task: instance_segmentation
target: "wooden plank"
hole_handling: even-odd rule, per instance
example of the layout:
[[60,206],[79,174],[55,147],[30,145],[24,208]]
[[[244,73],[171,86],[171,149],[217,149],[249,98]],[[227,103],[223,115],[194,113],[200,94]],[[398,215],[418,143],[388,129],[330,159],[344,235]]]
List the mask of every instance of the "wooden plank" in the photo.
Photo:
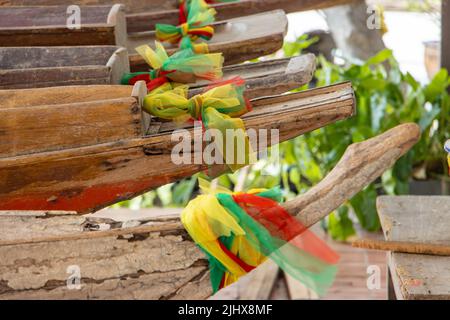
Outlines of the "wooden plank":
[[[127,26],[129,32],[137,32],[154,30],[155,24],[160,23],[178,24],[178,18],[177,1],[157,0],[148,1],[132,0],[119,0],[115,1],[103,0],[4,0],[0,0],[0,6],[61,5],[101,5],[115,3],[119,3],[124,4],[127,14]],[[210,5],[217,10],[217,20],[224,20],[238,17],[278,9],[282,9],[287,12],[303,11],[308,10],[321,9],[337,5],[346,4],[356,0],[240,0],[235,2],[216,4]]]
[[111,6],[93,6],[80,8],[81,20],[81,25],[79,29],[68,29],[66,20],[70,17],[67,13],[67,6],[62,6],[40,7],[36,6],[30,7],[7,7],[0,9],[0,46],[16,47],[41,46],[61,46],[92,45],[117,45],[121,46],[126,44],[126,22],[125,18],[124,7],[120,5],[115,5]]
[[21,108],[0,108],[0,131],[4,133],[0,145],[0,157],[8,157],[80,147],[135,138],[142,136],[141,127],[140,107],[134,97],[99,101],[68,104],[34,106],[26,108],[26,112]]
[[[278,59],[270,60],[248,64],[229,66],[223,67],[224,79],[230,79],[237,76],[243,78],[246,82],[246,90],[245,94],[248,99],[281,94],[300,87],[308,83],[312,80],[316,65],[315,55],[308,54],[292,58]],[[190,86],[190,96],[203,92],[208,84],[205,80]]]
[[99,84],[116,84],[120,83],[120,79],[124,73],[129,72],[128,56],[125,49],[113,46],[84,46],[82,47],[11,47],[0,48],[0,89],[12,89],[42,87]]
[[[155,225],[143,227],[147,229],[143,232],[135,228],[122,229],[122,224],[109,220],[90,220],[83,217],[63,216],[47,219],[36,217],[4,217],[0,218],[0,226],[2,237],[0,248],[2,256],[0,263],[0,299],[28,298],[51,299],[161,299],[177,298],[177,292],[182,290],[186,285],[194,285],[198,279],[206,278],[201,283],[201,290],[190,291],[190,299],[204,299],[211,294],[208,274],[208,266],[205,257],[192,241],[190,241],[177,218],[168,218],[163,221],[151,218],[144,223]],[[69,266],[79,267],[82,284],[80,290],[71,290],[67,287],[68,271]],[[27,239],[33,234],[51,241],[37,241],[12,244],[12,237]],[[109,225],[112,230],[95,232],[89,230],[101,225]],[[164,226],[174,225],[174,221],[178,227],[171,227],[164,233]],[[10,268],[17,262],[15,270]],[[162,229],[157,227],[163,223]]]
[[[391,197],[383,196],[378,199],[377,206],[384,233],[387,240],[446,244],[450,244],[450,222],[447,217],[450,212],[450,197],[440,196],[411,196]],[[450,280],[450,257],[443,257],[395,253],[391,253],[389,265],[397,298],[409,300],[422,299],[450,299],[450,288],[448,284]]]
[[[315,68],[315,57],[311,54],[301,56],[292,58],[271,60],[250,64],[223,67],[224,79],[228,79],[239,76],[246,80],[246,97],[252,99],[263,96],[280,94],[299,87],[311,81]],[[74,86],[55,88],[17,90],[0,90],[0,108],[7,108],[24,107],[36,105],[43,105],[62,104],[128,97],[132,92],[132,86],[113,86],[97,85],[95,86],[83,86],[82,88]],[[190,95],[201,93],[209,83],[203,81],[191,85]]]
[[[173,216],[162,214],[141,220],[139,225],[132,227],[126,227],[126,221],[133,220],[134,212],[130,211],[128,220],[122,211],[120,220],[108,219],[107,213],[97,217],[75,216],[71,214],[54,216],[50,219],[43,219],[42,211],[35,216],[28,213],[18,215],[16,212],[0,214],[0,299],[22,298],[57,299],[118,299],[122,298],[145,299],[205,299],[212,294],[206,258],[185,232],[179,220],[179,215]],[[399,154],[390,152],[391,149],[404,148],[405,141],[410,141],[410,135],[404,133],[405,125],[393,130],[402,138],[398,140],[390,133],[384,134],[366,142],[372,148],[364,148],[365,152],[343,157],[343,162],[356,160],[352,157],[367,159],[365,154],[373,152],[373,141],[385,146],[384,151],[397,159]],[[67,285],[67,269],[69,265],[77,266],[81,274],[81,286],[79,290],[68,290]],[[329,212],[329,206],[325,205],[317,198],[314,205],[316,212],[311,219],[301,218],[316,223]],[[304,195],[300,195],[294,202],[297,206],[294,211],[301,212]],[[344,188],[339,190],[345,200],[353,194],[353,190]],[[366,184],[370,183],[373,176],[367,174],[364,178]],[[342,198],[335,198],[334,206],[340,206]],[[343,167],[348,168],[347,175],[352,175],[352,164]],[[366,168],[372,168],[372,162],[363,162]],[[385,161],[386,169],[393,161]],[[290,203],[285,203],[284,208],[291,207]],[[322,185],[326,187],[329,176]]]
[[[209,52],[222,52],[225,58],[225,63],[228,65],[235,64],[256,58],[276,52],[282,47],[287,28],[287,18],[283,10],[276,10],[269,12],[222,21],[215,24],[215,36],[208,42]],[[148,64],[135,52],[135,48],[143,44],[153,43],[156,39],[154,30],[149,32],[129,33],[127,47],[130,53],[130,64],[132,71],[143,71],[148,70]],[[173,54],[178,48],[172,45],[167,45],[167,50],[169,54]]]
[[117,85],[93,85],[89,86],[74,86],[43,88],[29,89],[13,90],[0,90],[0,109],[7,108],[25,108],[34,106],[79,103],[97,101],[101,100],[122,98],[131,96],[133,88],[132,86]]
[[319,298],[317,294],[313,291],[297,280],[293,278],[288,274],[284,273],[285,278],[289,295],[291,300],[310,300],[317,299]]
[[[192,175],[209,167],[204,164],[194,164],[195,150],[191,154],[191,164],[175,165],[171,159],[171,151],[176,144],[170,139],[175,125],[171,123],[162,123],[159,134],[139,139],[129,139],[87,147],[0,159],[0,210],[34,209],[32,210],[75,210],[81,212],[91,212],[125,199],[130,199],[151,189]],[[333,122],[353,116],[355,110],[353,90],[348,83],[293,94],[253,100],[254,110],[243,117],[247,129],[278,129],[280,141],[285,141]],[[203,132],[187,127],[191,139],[200,139]],[[220,173],[226,169],[224,165],[215,165],[210,168]],[[265,144],[259,144],[258,148],[265,148]],[[269,116],[271,121],[266,121]]]
[[[223,67],[224,79],[230,79],[238,76],[242,78],[246,81],[245,85],[246,89],[245,94],[248,99],[253,99],[264,96],[277,95],[302,86],[310,82],[313,76],[316,66],[315,56],[311,54],[304,55],[292,58],[269,60],[255,63]],[[1,99],[0,108],[24,107],[34,105],[50,105],[58,103],[84,102],[98,100],[120,98],[131,96],[132,86],[86,86],[82,88],[77,87],[63,88],[49,88],[34,90],[0,90],[0,97]],[[194,84],[191,84],[189,94],[192,96],[203,92],[210,83],[205,81],[200,81]]]

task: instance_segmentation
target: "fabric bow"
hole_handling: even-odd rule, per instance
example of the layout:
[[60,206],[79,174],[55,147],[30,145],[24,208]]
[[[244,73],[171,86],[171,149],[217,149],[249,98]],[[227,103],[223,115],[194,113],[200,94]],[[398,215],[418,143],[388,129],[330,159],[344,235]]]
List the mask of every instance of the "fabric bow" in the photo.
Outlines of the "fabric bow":
[[287,213],[278,203],[282,200],[281,191],[278,187],[270,190],[260,189],[251,190],[245,193],[234,193],[221,187],[213,191],[207,181],[199,179],[201,188],[204,194],[191,201],[183,211],[181,217],[182,222],[191,237],[207,256],[210,264],[211,281],[214,292],[231,284],[261,264],[269,257],[273,260],[285,271],[311,289],[322,295],[333,282],[337,269],[336,265],[339,258],[337,254],[298,221]]
[[[145,111],[159,118],[181,122],[200,120],[206,129],[216,129],[221,133],[222,143],[222,154],[228,167],[233,171],[235,171],[243,166],[255,161],[248,139],[245,133],[245,126],[243,121],[239,117],[251,110],[250,102],[244,97],[245,83],[243,79],[237,77],[233,79],[216,84],[208,88],[205,93],[188,98],[188,87],[183,85],[173,88],[168,84],[153,91],[145,97],[143,107]],[[233,143],[234,152],[228,160],[226,151],[227,147],[227,142]],[[228,130],[233,130],[238,143],[234,144],[234,140],[227,140]],[[237,147],[246,148],[238,153]],[[245,155],[244,160],[241,155]],[[241,160],[236,160],[239,156]]]
[[193,44],[193,42],[200,38],[206,40],[210,40],[214,34],[214,29],[211,25],[215,20],[216,11],[210,7],[204,0],[181,1],[179,9],[179,25],[177,26],[165,24],[156,24],[156,36],[160,41],[167,42],[174,44],[180,44],[180,48],[184,49],[189,48],[198,53],[208,53],[207,44]]
[[146,81],[149,92],[169,81],[167,79],[180,83],[193,82],[198,79],[203,79],[211,81],[218,79],[222,77],[222,68],[224,59],[221,53],[211,54],[196,54],[190,49],[185,49],[178,51],[169,57],[161,43],[156,41],[154,50],[147,45],[143,45],[136,48],[136,50],[153,70],[146,72],[127,73],[123,77],[121,83],[127,85],[133,85],[138,81]]

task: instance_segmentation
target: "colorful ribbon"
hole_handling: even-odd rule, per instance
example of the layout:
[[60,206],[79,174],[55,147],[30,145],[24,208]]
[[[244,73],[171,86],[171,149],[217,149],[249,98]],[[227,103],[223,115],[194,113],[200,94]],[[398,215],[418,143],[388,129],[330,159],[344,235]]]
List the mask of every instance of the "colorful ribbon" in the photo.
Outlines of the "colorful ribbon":
[[[188,99],[188,86],[180,86],[173,88],[168,84],[153,91],[145,97],[143,105],[144,110],[153,115],[159,118],[167,120],[174,120],[180,122],[197,120],[201,121],[206,129],[215,129],[219,131],[222,139],[222,153],[225,163],[233,172],[240,168],[255,161],[245,130],[244,122],[239,117],[251,110],[250,102],[244,97],[245,83],[243,79],[237,77],[230,80],[217,83],[207,88],[203,94],[197,95]],[[234,132],[238,141],[229,141],[226,136],[230,129]],[[228,143],[232,144],[234,149],[232,154],[226,152]],[[238,161],[237,157],[243,157],[240,155],[245,155],[243,161]],[[242,146],[245,150],[237,149]]]
[[136,50],[153,70],[146,72],[127,73],[123,77],[121,83],[127,85],[133,85],[138,81],[144,80],[147,84],[148,90],[151,91],[164,83],[168,82],[167,78],[173,81],[182,83],[193,82],[198,79],[205,79],[211,81],[218,79],[222,77],[222,68],[224,59],[221,53],[211,54],[196,54],[190,49],[185,49],[178,51],[169,57],[162,44],[156,41],[154,50],[147,45],[137,47]]
[[291,216],[277,203],[281,201],[281,192],[279,188],[268,190],[251,190],[246,193],[231,193],[228,189],[220,188],[215,191],[211,190],[207,182],[200,180],[200,186],[204,194],[191,201],[182,213],[181,219],[186,229],[192,238],[208,257],[210,265],[211,281],[214,292],[231,284],[264,262],[269,257],[274,261],[286,272],[322,296],[333,282],[337,269],[338,256],[323,241],[318,238],[297,220]]
[[179,25],[177,26],[165,24],[156,24],[156,36],[160,41],[167,42],[174,44],[180,44],[180,48],[184,49],[189,48],[198,53],[208,53],[207,44],[193,44],[193,42],[200,38],[206,40],[210,40],[214,34],[214,29],[211,25],[215,20],[216,11],[209,6],[204,0],[191,0],[181,2],[179,8]]

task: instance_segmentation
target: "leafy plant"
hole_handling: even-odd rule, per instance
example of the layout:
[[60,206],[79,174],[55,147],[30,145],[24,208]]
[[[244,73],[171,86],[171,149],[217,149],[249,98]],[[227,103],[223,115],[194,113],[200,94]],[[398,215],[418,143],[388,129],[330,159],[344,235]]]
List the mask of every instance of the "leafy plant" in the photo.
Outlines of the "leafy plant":
[[[390,170],[384,174],[380,180],[366,188],[328,218],[328,226],[330,233],[334,238],[344,240],[354,232],[353,225],[348,217],[351,208],[362,227],[370,231],[377,231],[380,227],[375,205],[376,197],[380,194],[408,194],[410,181],[419,170],[423,179],[432,176],[436,177],[445,172],[445,156],[442,150],[443,143],[450,137],[450,101],[447,89],[450,84],[450,79],[447,70],[441,70],[428,85],[423,86],[408,73],[402,73],[390,50],[384,50],[364,63],[341,66],[333,64],[319,56],[319,67],[316,72],[317,86],[323,86],[344,81],[351,81],[355,90],[358,111],[355,117],[320,129],[287,143],[291,149],[298,150],[296,160],[300,177],[296,177],[294,181],[307,181],[314,184],[336,165],[348,145],[368,139],[399,124],[407,122],[417,122],[423,131],[420,142]],[[310,170],[304,168],[315,168],[315,174],[311,175]]]

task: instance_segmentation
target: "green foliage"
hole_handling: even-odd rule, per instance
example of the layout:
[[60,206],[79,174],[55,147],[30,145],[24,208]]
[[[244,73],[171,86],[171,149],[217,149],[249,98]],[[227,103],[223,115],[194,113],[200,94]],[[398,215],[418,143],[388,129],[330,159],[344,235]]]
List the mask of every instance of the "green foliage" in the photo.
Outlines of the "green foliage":
[[[301,175],[297,180],[309,180],[314,184],[335,166],[348,145],[368,139],[401,123],[410,122],[418,123],[422,130],[422,138],[416,147],[398,161],[394,167],[383,175],[382,179],[366,188],[328,218],[328,230],[335,239],[345,239],[354,232],[348,213],[351,207],[363,229],[377,231],[380,227],[375,205],[376,197],[380,194],[406,194],[415,168],[423,167],[427,169],[429,163],[441,163],[436,172],[424,172],[430,177],[445,171],[443,144],[450,136],[450,105],[449,96],[446,90],[450,84],[450,79],[447,70],[441,70],[428,85],[423,86],[408,73],[402,73],[390,50],[384,50],[364,63],[339,66],[327,61],[322,57],[318,58],[319,66],[316,73],[316,86],[324,86],[345,81],[351,81],[355,90],[358,111],[355,117],[320,129],[287,143],[292,148],[298,149],[299,155],[296,159]],[[317,168],[313,176],[306,168]],[[304,163],[311,161],[315,163]]]

